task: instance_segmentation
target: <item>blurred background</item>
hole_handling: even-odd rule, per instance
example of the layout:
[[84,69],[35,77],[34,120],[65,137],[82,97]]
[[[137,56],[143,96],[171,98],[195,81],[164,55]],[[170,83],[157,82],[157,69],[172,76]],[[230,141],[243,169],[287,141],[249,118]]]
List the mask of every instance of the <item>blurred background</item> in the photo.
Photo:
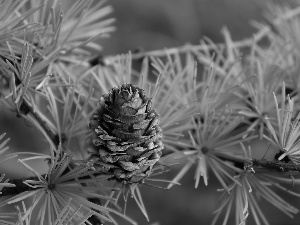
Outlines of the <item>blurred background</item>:
[[201,0],[153,0],[149,1],[143,0],[131,0],[121,1],[111,0],[106,3],[112,5],[114,9],[113,17],[116,17],[116,24],[117,31],[113,33],[111,37],[102,41],[104,49],[103,54],[118,54],[141,49],[146,51],[151,50],[179,46],[187,43],[198,44],[200,39],[205,36],[216,42],[222,42],[223,40],[220,31],[224,26],[227,26],[232,35],[233,40],[240,40],[248,37],[257,30],[250,25],[251,21],[255,20],[260,21],[264,21],[264,15],[270,4],[276,4],[297,5],[298,0],[287,0],[283,1],[279,0]]
[[[129,0],[123,1],[111,0],[106,3],[113,6],[115,12],[110,16],[116,18],[115,24],[117,31],[112,34],[110,38],[102,39],[101,42],[104,49],[102,53],[105,56],[142,50],[146,51],[179,46],[188,43],[197,44],[204,35],[217,43],[223,41],[220,31],[222,27],[227,26],[234,40],[240,40],[250,36],[256,31],[250,24],[251,20],[264,21],[264,14],[267,10],[269,4],[283,4],[296,5],[298,1],[252,0],[171,0]],[[180,182],[185,185],[177,186],[170,190],[164,190],[148,187],[142,187],[144,199],[150,218],[149,224],[131,198],[129,202],[127,213],[140,224],[166,225],[187,224],[210,224],[213,217],[213,212],[219,205],[219,195],[216,190],[219,186],[217,181],[212,176],[209,180],[209,186],[200,185],[198,189],[194,188],[193,171]],[[10,140],[9,145],[11,151],[31,151],[40,152],[47,148],[41,136],[32,125],[28,124],[10,112],[0,109],[0,134],[6,132]],[[262,206],[271,225],[290,224],[299,224],[300,217],[290,220],[278,210],[264,202]],[[6,173],[10,178],[30,176],[17,162],[10,162],[0,169],[0,173]],[[290,199],[291,203],[300,209],[300,203],[298,199]],[[177,171],[165,175],[171,179]],[[249,219],[248,225],[254,224],[253,220]],[[174,166],[175,170],[180,168]]]

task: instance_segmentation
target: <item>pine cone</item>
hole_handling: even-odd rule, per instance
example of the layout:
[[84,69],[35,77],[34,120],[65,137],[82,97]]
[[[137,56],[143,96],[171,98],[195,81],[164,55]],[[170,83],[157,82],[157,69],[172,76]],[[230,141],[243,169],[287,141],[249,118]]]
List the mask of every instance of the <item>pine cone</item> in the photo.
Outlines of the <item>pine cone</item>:
[[162,129],[158,126],[159,120],[159,116],[157,112],[151,108],[151,99],[146,97],[143,89],[141,89],[131,84],[125,84],[111,90],[108,94],[102,96],[98,102],[97,107],[90,120],[89,127],[94,131],[94,135],[92,139],[93,158],[97,157],[96,165],[97,164],[113,175],[113,179],[126,183],[133,183],[142,182],[151,172],[152,166],[159,160],[163,147],[162,140]]

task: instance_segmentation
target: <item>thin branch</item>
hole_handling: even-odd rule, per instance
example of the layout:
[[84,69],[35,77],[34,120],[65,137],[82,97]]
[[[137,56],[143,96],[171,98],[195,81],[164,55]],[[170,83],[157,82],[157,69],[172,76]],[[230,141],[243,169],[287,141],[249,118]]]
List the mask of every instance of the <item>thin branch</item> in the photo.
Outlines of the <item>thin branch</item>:
[[[138,60],[151,56],[154,57],[163,57],[168,55],[172,55],[182,53],[192,52],[206,50],[213,50],[217,48],[215,47],[221,48],[225,48],[227,44],[220,43],[218,44],[205,44],[207,45],[202,44],[196,45],[188,44],[178,47],[168,48],[149,51],[140,51],[136,53],[131,54],[131,59],[135,61]],[[99,64],[103,66],[107,66],[115,64],[119,59],[119,55],[105,56],[105,57],[101,55],[94,58],[92,58],[89,62],[90,65],[94,65],[98,63]],[[237,48],[250,47],[253,43],[253,41],[258,41],[262,38],[260,34],[258,38],[249,38],[241,41],[235,42],[234,41],[234,46]]]
[[274,170],[280,172],[300,172],[300,165],[295,164],[291,163],[286,163],[278,161],[274,161],[260,160],[252,159],[252,167],[262,167],[267,169]]
[[[20,105],[19,109],[18,116],[25,116],[32,115],[32,116],[37,122],[41,128],[44,132],[42,132],[46,137],[49,141],[50,140],[53,145],[54,149],[55,147],[56,149],[59,144],[59,139],[57,134],[56,136],[48,126],[47,124],[33,108],[27,101],[26,99],[23,99],[21,104]],[[6,80],[7,84],[8,82],[9,84],[10,80],[8,77],[4,76],[1,77]]]
[[[131,54],[131,60],[139,60],[149,56],[154,57],[163,57],[169,55],[199,51],[208,50],[215,50],[216,48],[223,49],[227,47],[227,45],[223,43],[218,43],[214,44],[210,43],[205,44],[201,43],[198,45],[187,44],[182,46],[170,48],[161,49],[149,51],[140,51]],[[250,38],[247,38],[243,40],[237,41],[233,41],[234,47],[238,49],[243,48],[251,47],[255,43],[261,41],[271,30],[271,26],[266,26],[262,29],[261,29]],[[119,55],[105,56],[100,55],[96,57],[89,60],[89,64],[93,66],[94,65],[99,64],[103,66],[107,66],[115,64],[119,59]],[[277,20],[275,24],[280,23]]]
[[27,178],[15,179],[9,180],[9,183],[13,184],[16,186],[13,188],[9,187],[5,187],[1,190],[2,194],[1,193],[0,197],[5,196],[15,196],[23,192],[27,191],[31,191],[35,190],[35,189],[29,186],[24,183],[27,180],[37,180],[37,177],[29,177]]
[[58,136],[54,134],[50,128],[48,126],[46,122],[42,119],[38,113],[39,112],[34,111],[32,106],[24,99],[21,104],[20,108],[20,112],[26,116],[27,114],[32,115],[32,116],[37,122],[44,132],[43,132],[47,139],[51,141],[51,142],[56,149],[59,144],[59,140]]
[[[156,57],[163,57],[167,55],[171,55],[181,53],[193,52],[197,51],[208,50],[214,50],[216,47],[221,48],[226,48],[227,45],[223,43],[217,44],[210,44],[202,45],[204,44],[194,45],[188,44],[183,46],[149,51],[141,51],[136,53],[132,53],[131,56],[132,60],[139,60],[149,56]],[[239,41],[233,41],[234,48],[243,48],[252,47],[253,43],[257,43],[261,41],[267,34],[273,31],[273,28],[281,24],[282,22],[292,18],[300,14],[300,7],[298,7],[289,11],[281,16],[270,23],[260,28],[257,32],[253,34],[251,38],[247,38],[243,40]],[[99,64],[103,66],[108,66],[114,64],[118,59],[119,55],[106,56],[100,55],[91,59],[88,63],[92,66]]]

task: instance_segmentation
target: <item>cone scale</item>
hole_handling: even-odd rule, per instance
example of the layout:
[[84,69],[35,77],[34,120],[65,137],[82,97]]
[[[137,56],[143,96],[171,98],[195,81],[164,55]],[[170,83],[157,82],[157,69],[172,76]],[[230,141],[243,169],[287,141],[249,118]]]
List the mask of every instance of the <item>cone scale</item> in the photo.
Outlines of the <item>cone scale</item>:
[[89,126],[93,133],[93,137],[91,140],[92,156],[95,161],[95,165],[102,167],[116,180],[123,183],[140,183],[151,174],[152,167],[160,158],[163,147],[162,141],[162,131],[159,125],[159,116],[157,112],[152,109],[152,100],[145,95],[144,90],[131,84],[124,84],[116,88],[113,88],[108,94],[102,95],[90,120]]

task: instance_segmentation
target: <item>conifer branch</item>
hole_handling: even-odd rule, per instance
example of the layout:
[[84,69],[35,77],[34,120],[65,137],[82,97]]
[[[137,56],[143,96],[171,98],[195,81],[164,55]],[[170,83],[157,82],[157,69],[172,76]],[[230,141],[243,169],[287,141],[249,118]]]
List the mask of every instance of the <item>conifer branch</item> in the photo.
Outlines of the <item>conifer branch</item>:
[[[299,165],[277,161],[272,161],[255,159],[251,159],[251,164],[247,165],[243,164],[245,168],[253,168],[254,173],[258,168],[264,168],[266,172],[270,171],[271,172],[299,172],[300,174],[300,165]],[[1,192],[2,192],[1,196],[0,197],[6,196],[15,195],[19,194],[25,191],[28,191],[37,190],[31,187],[30,187],[24,183],[27,180],[38,180],[38,178],[36,177],[30,177],[26,178],[16,179],[10,180],[10,183],[15,185],[15,187],[4,187]],[[236,165],[240,165],[241,163],[240,161],[232,159],[233,158],[226,158],[222,157],[222,160],[226,161],[230,161]]]

